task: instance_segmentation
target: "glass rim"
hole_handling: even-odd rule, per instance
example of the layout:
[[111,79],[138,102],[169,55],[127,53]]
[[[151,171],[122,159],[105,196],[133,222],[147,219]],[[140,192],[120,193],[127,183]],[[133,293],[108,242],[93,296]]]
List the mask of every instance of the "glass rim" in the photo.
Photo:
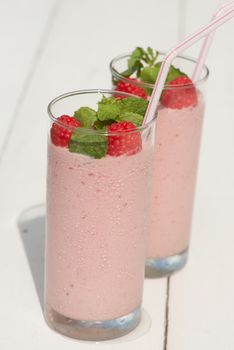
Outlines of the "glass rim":
[[107,89],[84,89],[80,90],[77,90],[62,94],[56,97],[50,101],[47,107],[47,110],[50,120],[54,123],[66,129],[74,131],[75,130],[79,130],[80,134],[99,135],[107,136],[109,135],[113,136],[122,135],[122,136],[139,132],[141,132],[149,128],[153,124],[157,117],[157,111],[153,118],[147,123],[135,129],[123,132],[114,132],[108,133],[107,130],[97,130],[89,128],[81,128],[71,127],[57,120],[58,118],[52,112],[52,107],[58,102],[62,100],[73,96],[87,94],[109,94],[113,95],[116,94],[128,97],[132,97],[142,99],[141,97],[128,93]]
[[[122,80],[128,83],[133,84],[131,79],[127,77],[125,77],[119,72],[114,68],[114,64],[118,61],[125,58],[129,58],[131,54],[132,53],[127,53],[116,56],[110,62],[109,67],[111,72],[114,77]],[[196,86],[201,84],[207,80],[209,76],[210,72],[207,66],[204,63],[203,69],[205,69],[205,76],[191,84],[181,84],[174,86],[170,86],[169,84],[165,84],[163,88],[163,90],[176,89],[181,88],[185,88],[183,87],[189,88],[189,86],[194,85]],[[134,85],[145,88],[152,89],[153,89],[155,84],[138,81],[140,82],[134,82]],[[196,64],[196,59],[192,57],[182,55],[178,55],[174,58],[179,58],[193,63]],[[160,52],[159,50],[159,55],[164,55],[167,53],[165,52]]]

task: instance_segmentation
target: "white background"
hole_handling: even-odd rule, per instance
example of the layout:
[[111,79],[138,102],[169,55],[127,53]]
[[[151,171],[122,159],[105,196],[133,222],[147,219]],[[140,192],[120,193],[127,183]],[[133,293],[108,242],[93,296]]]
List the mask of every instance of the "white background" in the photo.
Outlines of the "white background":
[[[81,88],[110,87],[110,76],[108,65],[112,57],[123,52],[130,51],[136,46],[150,46],[162,50],[167,50],[184,37],[207,22],[216,8],[222,2],[215,0],[98,0],[0,0],[0,28],[1,42],[0,65],[0,99],[1,103],[0,146],[0,350],[79,349],[109,348],[120,350],[140,349],[179,350],[211,349],[234,350],[234,344],[234,214],[234,71],[233,67],[234,53],[234,22],[230,21],[218,31],[207,62],[211,72],[207,91],[207,105],[202,144],[190,257],[187,267],[169,280],[146,281],[144,300],[144,306],[152,320],[151,328],[139,338],[140,329],[135,335],[120,342],[103,344],[78,343],[55,334],[45,324],[37,292],[41,293],[42,286],[35,286],[31,269],[40,275],[42,270],[40,245],[34,233],[34,240],[30,244],[36,248],[31,254],[30,265],[26,254],[17,222],[20,215],[25,209],[45,201],[46,149],[46,107],[50,99],[61,93]],[[188,53],[197,54],[197,46],[190,49]],[[33,233],[34,226],[27,234]]]

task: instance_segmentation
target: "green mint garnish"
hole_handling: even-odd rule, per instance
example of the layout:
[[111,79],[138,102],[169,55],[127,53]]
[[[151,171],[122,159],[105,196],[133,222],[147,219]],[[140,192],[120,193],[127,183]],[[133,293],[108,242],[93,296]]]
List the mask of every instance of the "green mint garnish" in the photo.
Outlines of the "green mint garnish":
[[128,69],[121,74],[127,77],[128,77],[134,73],[137,72],[137,75],[143,65],[141,61],[144,53],[143,54],[143,49],[139,47],[137,47],[132,53],[128,60]]
[[107,135],[98,135],[90,133],[87,129],[101,130],[105,132],[108,125],[115,122],[128,121],[139,127],[142,123],[144,114],[145,114],[148,104],[147,100],[135,97],[131,97],[120,99],[114,97],[106,98],[104,95],[102,99],[98,104],[98,111],[96,112],[88,107],[81,107],[74,113],[74,117],[80,121],[83,127],[75,129],[71,137],[69,144],[69,151],[71,152],[78,153],[98,159],[103,158],[107,152]]
[[141,71],[144,66],[144,64],[151,66],[156,62],[159,53],[151,48],[149,46],[145,51],[142,47],[137,47],[132,53],[129,58],[128,61],[128,69],[120,74],[124,75],[126,77],[132,76],[131,75],[136,72],[137,77],[139,77]]
[[151,67],[149,66],[143,68],[140,74],[140,80],[143,82],[151,84],[154,84],[158,75],[161,63],[160,65],[156,64],[156,65]]
[[81,129],[76,129],[72,135],[72,136],[69,143],[69,151],[72,152],[78,153],[98,159],[102,158],[106,155],[107,151],[107,140],[105,135],[93,135],[83,134],[86,132]]
[[118,121],[128,121],[132,123],[138,127],[140,127],[142,124],[143,120],[143,116],[139,114],[131,112],[125,112],[123,113],[118,117]]
[[156,60],[158,56],[159,53],[157,51],[154,53],[153,49],[150,47],[148,47],[147,50],[148,53],[151,58],[150,64],[153,65]]
[[[150,84],[154,84],[157,78],[162,62],[156,62],[159,56],[159,52],[149,47],[145,51],[142,47],[137,47],[130,56],[128,60],[128,69],[120,74],[126,77],[131,77],[135,73],[137,78],[139,78],[142,82]],[[175,66],[171,65],[166,81],[166,84],[180,76],[187,76],[177,68]],[[145,88],[148,95],[152,93],[151,89]]]
[[186,76],[186,74],[180,71],[180,69],[175,67],[172,65],[171,65],[166,81],[166,83],[168,83],[173,80],[180,76]]
[[109,98],[103,97],[101,101],[98,103],[98,107],[97,116],[100,121],[112,120],[116,120],[118,116],[120,113],[119,100],[113,97]]
[[[143,83],[144,82],[151,84],[154,84],[157,78],[161,65],[162,62],[159,62],[152,67],[144,67],[141,72],[140,75],[140,79]],[[172,65],[171,65],[166,81],[166,83],[168,83],[172,80],[176,79],[177,77],[185,75],[185,74],[181,72],[178,68],[176,68]]]
[[122,98],[120,107],[121,111],[121,114],[126,112],[130,112],[138,114],[142,116],[144,116],[149,102],[146,100],[133,97],[129,97],[124,99],[123,100]]
[[[109,98],[104,97],[98,104],[98,110],[97,115],[98,119],[95,123],[96,128],[101,128],[115,121],[124,120],[123,116],[127,114],[124,113],[131,113],[136,115],[135,119],[131,114],[132,121],[135,125],[134,120],[136,120],[136,125],[139,126],[139,116],[143,117],[146,111],[148,105],[148,101],[144,99],[134,98],[136,97],[130,97],[122,99],[118,99],[113,97]],[[142,117],[141,120],[142,122]]]
[[94,124],[95,129],[98,129],[104,131],[108,125],[109,125],[115,122],[115,120],[110,120],[112,119],[103,121],[97,120]]
[[82,107],[75,111],[74,116],[82,125],[83,127],[87,128],[91,128],[96,120],[97,120],[97,112],[92,109],[88,107]]

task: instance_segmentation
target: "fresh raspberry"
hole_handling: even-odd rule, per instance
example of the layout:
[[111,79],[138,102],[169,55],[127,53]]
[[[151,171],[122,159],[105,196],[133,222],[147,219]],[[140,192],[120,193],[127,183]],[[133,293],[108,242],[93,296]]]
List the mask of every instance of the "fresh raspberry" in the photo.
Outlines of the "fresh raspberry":
[[[141,136],[138,131],[131,133],[128,131],[133,131],[137,129],[135,125],[128,121],[122,121],[117,123],[113,123],[108,126],[108,149],[107,153],[111,156],[120,156],[125,154],[130,155],[135,154],[141,150]],[[110,134],[118,134],[112,136]]]
[[[169,87],[176,86],[175,90],[171,88],[164,90],[161,97],[161,102],[165,107],[173,109],[181,109],[183,108],[195,106],[197,103],[197,96],[196,89],[191,81],[192,80],[185,76],[181,76],[169,82]],[[184,86],[188,84],[188,87]]]
[[[67,115],[63,115],[58,118],[57,117],[57,121],[65,125],[65,127],[61,126],[56,123],[53,123],[53,124],[50,131],[51,135],[51,139],[54,145],[62,147],[67,147],[69,143],[73,130],[78,127],[81,127],[81,123],[73,117]],[[70,128],[66,128],[67,125]]]
[[[124,92],[132,94],[138,96],[142,98],[147,99],[147,95],[144,89],[140,87],[135,85],[134,83],[138,82],[138,80],[133,78],[127,78],[132,81],[132,83],[128,83],[124,81],[119,81],[116,86],[115,90]],[[124,98],[126,97],[118,96],[120,98]]]

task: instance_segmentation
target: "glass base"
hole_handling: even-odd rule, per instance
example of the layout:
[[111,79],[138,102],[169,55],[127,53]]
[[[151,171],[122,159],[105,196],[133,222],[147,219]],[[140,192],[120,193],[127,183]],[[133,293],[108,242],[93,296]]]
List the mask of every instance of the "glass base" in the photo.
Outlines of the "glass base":
[[48,305],[45,310],[45,318],[49,327],[58,332],[66,336],[80,340],[95,341],[109,340],[123,336],[127,334],[137,327],[141,319],[141,307],[137,308],[128,314],[115,319],[99,321],[81,320],[72,319],[63,315],[59,313],[50,307]]
[[145,277],[148,278],[159,278],[168,276],[182,269],[185,265],[187,261],[188,254],[188,250],[186,250],[176,255],[164,258],[158,259],[148,259],[146,260],[145,269]]

